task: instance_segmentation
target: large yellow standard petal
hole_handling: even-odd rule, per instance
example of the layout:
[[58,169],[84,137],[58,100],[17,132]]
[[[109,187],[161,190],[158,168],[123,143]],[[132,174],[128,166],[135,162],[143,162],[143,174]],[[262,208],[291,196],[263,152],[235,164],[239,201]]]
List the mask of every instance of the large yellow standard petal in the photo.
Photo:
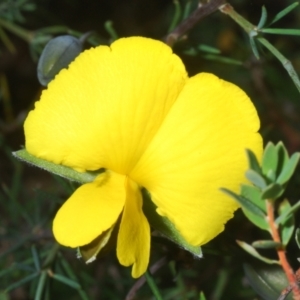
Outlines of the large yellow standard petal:
[[120,263],[125,266],[133,265],[132,270],[132,276],[135,278],[140,277],[146,270],[148,265],[150,252],[150,229],[149,224],[142,210],[142,197],[141,192],[137,184],[128,178],[126,186],[127,191],[126,200],[119,231],[117,243],[117,256]]
[[123,174],[128,173],[137,162],[162,123],[183,87],[187,79],[185,68],[181,61],[176,55],[172,54],[172,50],[162,42],[140,37],[122,38],[114,43],[110,47],[100,46],[83,52],[68,68],[61,71],[42,94],[40,101],[36,103],[35,109],[30,113],[25,123],[26,150],[38,157],[60,164],[66,165],[81,171],[88,170],[94,170],[104,167]]
[[247,168],[246,148],[252,149],[259,157],[262,152],[262,137],[256,132],[259,128],[259,120],[255,109],[246,94],[236,86],[220,79],[213,75],[204,73],[190,78],[169,113],[157,134],[136,167],[129,176],[141,185],[147,188],[158,208],[158,213],[169,218],[188,241],[194,245],[200,245],[206,243],[222,231],[227,220],[231,218],[238,205],[226,195],[219,191],[220,187],[224,187],[237,192],[241,183],[245,181],[244,174]]
[[85,245],[91,242],[103,232],[112,227],[116,222],[123,209],[126,197],[125,182],[127,177],[112,172],[108,172],[99,176],[94,182],[82,185],[63,205],[59,210],[54,220],[53,227],[54,236],[60,244],[71,247],[77,247]]

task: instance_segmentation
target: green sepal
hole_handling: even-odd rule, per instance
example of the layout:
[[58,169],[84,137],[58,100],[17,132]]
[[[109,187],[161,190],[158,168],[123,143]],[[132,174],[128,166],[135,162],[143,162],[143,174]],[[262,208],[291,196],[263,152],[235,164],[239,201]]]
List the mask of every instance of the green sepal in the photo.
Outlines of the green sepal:
[[245,174],[246,178],[256,186],[262,189],[264,189],[267,185],[267,183],[264,177],[257,172],[253,170],[249,169],[251,170],[247,170]]
[[283,169],[280,174],[276,181],[279,184],[283,185],[289,181],[289,180],[292,176],[299,161],[300,157],[300,153],[297,152],[292,155],[289,160],[283,167]]
[[[262,171],[265,176],[267,176],[271,174],[276,174],[276,172],[278,164],[278,153],[276,148],[274,144],[270,142],[269,142],[265,148],[262,159]],[[276,179],[271,178],[267,177],[271,180],[272,180]],[[272,171],[274,172],[269,172]]]
[[242,241],[237,240],[238,245],[251,255],[256,258],[268,264],[276,264],[280,265],[280,262],[276,260],[273,260],[263,256],[257,252],[257,250],[252,246]]
[[[281,293],[289,284],[289,283],[284,272],[280,266],[272,265],[268,265],[257,260],[250,263],[244,263],[243,266],[245,274],[249,282],[252,287],[261,297],[261,299],[267,300],[271,300],[278,299]],[[292,293],[291,293],[284,299],[289,300],[293,300]]]
[[287,199],[284,199],[280,204],[278,209],[279,215],[283,215],[286,216],[282,219],[280,228],[281,240],[283,245],[286,246],[291,238],[293,234],[295,227],[295,223],[294,216],[292,212],[292,208],[290,204]]
[[284,188],[280,185],[275,183],[273,183],[269,185],[264,189],[262,191],[261,198],[264,199],[276,199],[280,197],[283,193],[284,192]]
[[156,230],[175,243],[180,247],[184,249],[192,254],[196,257],[200,258],[203,257],[202,251],[200,246],[194,246],[189,244],[175,227],[174,225],[168,218],[160,216],[156,211],[156,205],[152,202],[151,197],[147,191],[143,190],[142,192],[143,196],[143,210],[151,226]]
[[77,256],[78,258],[82,258],[86,264],[93,262],[99,254],[104,255],[108,252],[115,246],[116,242],[117,234],[116,230],[113,229],[116,227],[114,226],[104,232],[90,243],[87,245],[78,248]]
[[282,244],[278,242],[274,242],[273,240],[259,240],[252,243],[252,246],[257,249],[271,249],[282,248]]
[[269,225],[266,219],[266,205],[265,201],[261,198],[261,191],[257,188],[253,186],[246,185],[242,185],[241,188],[241,196],[249,200],[258,207],[264,212],[264,218],[260,215],[253,214],[253,213],[246,209],[242,206],[242,209],[247,218],[254,224],[258,227],[264,230],[269,231]]
[[27,152],[28,151],[24,149],[12,153],[14,157],[15,157],[23,161],[40,168],[49,172],[53,174],[58,175],[71,181],[75,181],[81,183],[86,183],[93,182],[98,175],[104,172],[104,168],[98,171],[92,172],[91,171],[87,172],[79,172],[69,167],[64,166],[53,163],[36,157]]
[[[174,225],[168,219],[157,214],[155,205],[153,203],[146,192],[144,190],[143,194],[144,200],[144,204],[143,209],[146,216],[151,226],[158,231],[171,240],[179,246],[193,254],[195,256],[201,258],[202,256],[202,251],[200,247],[191,245],[185,240],[177,230]],[[56,175],[58,175],[72,181],[76,181],[83,184],[86,183],[93,182],[96,177],[105,171],[104,169],[94,172],[85,172],[81,173],[71,168],[53,163],[36,157],[30,154],[24,149],[12,153],[17,158],[30,164],[38,167]],[[85,255],[88,257],[98,253],[101,249],[97,252],[98,247],[97,245],[89,249],[89,254]]]

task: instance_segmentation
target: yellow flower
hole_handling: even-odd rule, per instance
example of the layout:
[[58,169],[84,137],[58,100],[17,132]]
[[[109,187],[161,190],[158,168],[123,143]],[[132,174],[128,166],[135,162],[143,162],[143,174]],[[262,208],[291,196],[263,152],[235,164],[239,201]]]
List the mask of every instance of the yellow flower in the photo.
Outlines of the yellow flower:
[[132,277],[140,277],[148,266],[150,247],[150,227],[142,209],[141,187],[146,188],[157,208],[157,213],[168,218],[191,245],[203,245],[223,231],[226,221],[231,218],[238,205],[218,189],[224,187],[237,192],[247,167],[245,148],[251,149],[260,157],[262,150],[262,141],[258,133],[259,121],[256,111],[246,94],[236,86],[211,74],[204,73],[188,78],[183,62],[162,42],[139,37],[119,39],[109,47],[101,46],[85,51],[66,69],[62,70],[43,93],[35,108],[29,115],[25,123],[26,148],[28,152],[37,157],[73,168],[81,172],[106,168],[105,173],[98,176],[94,182],[82,185],[62,206],[55,217],[53,229],[56,240],[65,246],[76,247],[87,245],[101,234],[113,228],[121,215],[121,220],[117,240],[117,258],[123,266],[133,265]]

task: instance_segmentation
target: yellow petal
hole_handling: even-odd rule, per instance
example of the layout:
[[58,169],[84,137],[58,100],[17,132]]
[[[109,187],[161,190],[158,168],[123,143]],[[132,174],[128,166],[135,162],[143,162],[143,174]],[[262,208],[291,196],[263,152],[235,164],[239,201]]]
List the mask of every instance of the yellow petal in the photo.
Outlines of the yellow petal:
[[137,162],[160,126],[164,118],[180,92],[187,79],[187,75],[184,66],[179,58],[173,54],[171,49],[162,42],[140,37],[122,38],[114,43],[110,47],[102,46],[83,52],[67,69],[62,70],[43,93],[35,108],[29,115],[25,123],[26,148],[31,154],[58,164],[63,164],[79,170],[95,170],[103,167],[125,175]]
[[132,276],[135,278],[140,277],[146,270],[148,265],[150,252],[150,228],[147,220],[142,211],[142,195],[136,183],[128,179],[127,184],[127,193],[126,200],[119,231],[117,243],[117,256],[121,264],[125,266],[133,265],[132,270]]
[[222,231],[227,220],[231,218],[238,205],[226,195],[218,190],[222,187],[238,192],[240,183],[245,181],[244,174],[247,168],[247,162],[245,152],[246,148],[252,149],[259,157],[262,152],[262,141],[260,135],[256,132],[259,128],[259,121],[255,109],[246,94],[236,86],[232,84],[219,79],[213,75],[204,73],[190,78],[165,120],[160,129],[137,166],[129,176],[138,183],[147,188],[158,208],[158,213],[169,218],[186,239],[193,245],[200,245],[206,243]]
[[123,209],[126,196],[125,183],[126,177],[112,172],[107,172],[105,176],[101,175],[92,183],[85,184],[78,188],[75,192],[63,205],[58,211],[54,220],[53,227],[54,236],[60,244],[71,247],[77,247],[85,245],[91,242],[103,232],[114,225]]

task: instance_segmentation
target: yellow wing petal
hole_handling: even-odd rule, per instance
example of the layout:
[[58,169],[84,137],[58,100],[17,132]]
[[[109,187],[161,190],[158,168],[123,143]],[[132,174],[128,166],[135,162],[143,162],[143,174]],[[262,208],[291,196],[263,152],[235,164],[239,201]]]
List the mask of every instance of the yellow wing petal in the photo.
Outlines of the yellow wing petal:
[[233,84],[224,81],[211,74],[199,74],[189,80],[165,120],[160,129],[137,166],[129,176],[141,185],[147,188],[158,208],[158,213],[169,218],[186,239],[193,245],[200,245],[207,242],[223,230],[225,222],[232,217],[234,211],[239,205],[218,190],[222,187],[238,192],[240,183],[245,181],[244,174],[247,168],[247,162],[245,152],[246,148],[252,149],[259,157],[262,152],[262,141],[260,135],[256,132],[259,128],[259,120],[255,109],[246,94]]
[[150,229],[149,224],[142,210],[142,198],[140,190],[136,183],[128,179],[127,184],[127,195],[126,200],[119,231],[117,243],[117,256],[121,264],[125,266],[133,265],[132,270],[132,276],[135,278],[140,277],[146,270],[148,265],[150,252]]
[[63,205],[58,211],[54,220],[53,227],[54,236],[60,244],[71,247],[77,247],[85,245],[91,242],[103,232],[114,225],[123,209],[126,197],[125,182],[126,177],[112,172],[99,176],[94,182],[82,185],[75,192]]
[[43,93],[35,108],[29,115],[25,123],[26,148],[31,154],[58,164],[63,164],[82,171],[87,170],[94,170],[104,167],[123,174],[127,173],[137,162],[160,126],[165,116],[176,99],[187,79],[187,75],[184,66],[179,58],[173,54],[170,48],[161,42],[139,37],[121,39],[113,43],[111,47],[101,46],[84,52],[66,69],[62,70]]

